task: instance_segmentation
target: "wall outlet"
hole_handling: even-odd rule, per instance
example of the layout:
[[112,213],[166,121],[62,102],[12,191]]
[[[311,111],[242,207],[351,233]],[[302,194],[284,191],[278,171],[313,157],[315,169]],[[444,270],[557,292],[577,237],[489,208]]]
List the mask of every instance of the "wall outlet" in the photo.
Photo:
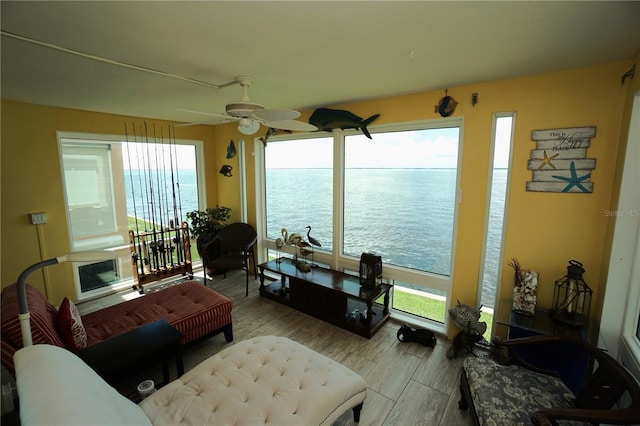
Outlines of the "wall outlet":
[[43,211],[39,213],[32,213],[31,216],[31,223],[35,225],[36,224],[46,224],[47,222],[46,215]]

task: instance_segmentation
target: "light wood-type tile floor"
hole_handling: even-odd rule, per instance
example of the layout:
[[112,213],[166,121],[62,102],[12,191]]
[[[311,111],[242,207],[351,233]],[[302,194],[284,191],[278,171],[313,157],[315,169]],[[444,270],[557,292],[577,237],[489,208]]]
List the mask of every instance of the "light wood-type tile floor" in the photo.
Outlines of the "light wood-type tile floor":
[[[447,359],[446,354],[451,342],[442,336],[438,336],[437,346],[433,349],[414,343],[399,342],[395,336],[401,324],[390,319],[371,339],[361,337],[258,295],[259,281],[251,276],[249,297],[245,297],[245,272],[238,271],[206,281],[208,286],[233,300],[233,329],[235,342],[260,335],[276,335],[285,336],[341,363],[362,375],[368,384],[368,390],[359,425],[427,425],[442,426],[471,425],[468,414],[458,409],[459,391],[459,374],[462,358]],[[231,344],[220,334],[185,348],[184,354],[185,370],[189,370],[205,359]],[[134,297],[141,297],[133,290],[77,304],[82,314]],[[123,386],[135,389],[137,383],[148,378],[161,379],[161,368],[151,366],[141,366],[140,374]],[[352,413],[350,409],[336,421],[334,425],[354,425]],[[201,273],[194,278],[203,282]],[[173,368],[172,379],[177,374]]]

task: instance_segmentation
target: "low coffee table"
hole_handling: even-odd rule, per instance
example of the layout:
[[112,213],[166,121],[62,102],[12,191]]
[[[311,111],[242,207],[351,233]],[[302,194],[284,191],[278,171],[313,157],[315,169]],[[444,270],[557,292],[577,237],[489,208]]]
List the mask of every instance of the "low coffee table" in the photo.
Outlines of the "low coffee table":
[[173,326],[163,319],[142,326],[129,332],[110,338],[82,350],[76,354],[108,382],[112,384],[132,373],[139,371],[141,366],[162,362],[163,371],[163,382],[158,387],[170,382],[169,360],[175,357],[178,378],[184,374],[184,370],[180,340],[183,336]]
[[[289,259],[283,259],[279,262],[274,260],[260,265],[260,295],[289,306],[364,337],[371,338],[382,326],[389,317],[389,293],[393,285],[383,284],[376,288],[368,288],[361,286],[358,277],[322,267],[311,268],[310,272],[300,272]],[[279,275],[280,279],[270,284],[265,282],[265,270]]]

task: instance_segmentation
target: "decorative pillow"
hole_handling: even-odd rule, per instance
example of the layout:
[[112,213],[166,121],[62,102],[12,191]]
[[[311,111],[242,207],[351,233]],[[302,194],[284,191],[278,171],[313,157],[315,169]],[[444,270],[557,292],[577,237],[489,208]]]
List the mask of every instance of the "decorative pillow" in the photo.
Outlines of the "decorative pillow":
[[82,322],[80,314],[75,304],[66,297],[65,297],[60,305],[56,319],[56,325],[59,333],[68,349],[76,351],[83,349],[87,347],[87,334]]

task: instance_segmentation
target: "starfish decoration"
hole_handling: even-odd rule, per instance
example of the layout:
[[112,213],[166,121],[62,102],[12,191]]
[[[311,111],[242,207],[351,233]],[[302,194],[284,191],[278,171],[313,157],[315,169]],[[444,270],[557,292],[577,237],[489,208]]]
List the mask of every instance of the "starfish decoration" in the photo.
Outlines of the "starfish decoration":
[[555,159],[559,154],[560,153],[557,153],[550,157],[549,158],[545,149],[543,152],[545,158],[533,158],[536,160],[542,161],[542,162],[538,168],[538,170],[540,170],[546,165],[548,165],[554,169],[556,169],[555,165],[552,164],[551,160]]
[[558,176],[554,175],[551,177],[562,180],[569,183],[561,192],[568,192],[574,186],[575,186],[584,192],[590,192],[580,183],[590,178],[590,173],[580,177],[578,177],[576,171],[574,162],[572,161],[570,165],[570,169],[571,177]]

